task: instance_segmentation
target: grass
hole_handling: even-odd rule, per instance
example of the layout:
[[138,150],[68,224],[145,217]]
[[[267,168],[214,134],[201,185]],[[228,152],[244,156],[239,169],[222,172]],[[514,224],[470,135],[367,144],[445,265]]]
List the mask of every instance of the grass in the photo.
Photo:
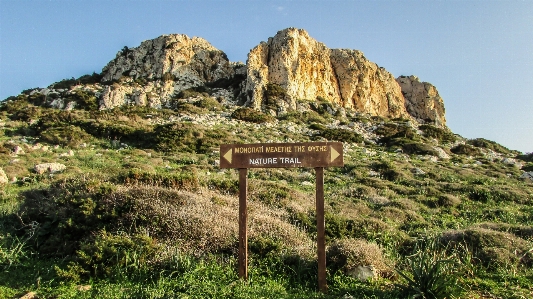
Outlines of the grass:
[[[489,296],[508,298],[531,297],[533,230],[533,184],[518,179],[523,170],[487,156],[491,152],[531,163],[529,154],[521,155],[484,139],[464,140],[448,131],[431,126],[420,126],[421,134],[401,120],[356,116],[335,120],[328,111],[337,109],[326,102],[317,103],[311,111],[286,113],[278,119],[235,107],[222,106],[199,90],[186,91],[201,98],[190,103],[187,112],[133,107],[101,111],[92,111],[90,94],[83,109],[64,112],[38,106],[40,99],[23,94],[0,108],[6,131],[0,139],[0,166],[10,179],[17,176],[17,182],[2,186],[0,196],[0,297],[19,297],[31,291],[41,298],[399,298],[417,294],[430,297],[422,288],[432,289],[431,283],[445,285],[445,297],[478,298]],[[328,294],[317,293],[316,232],[314,197],[314,171],[310,169],[254,169],[249,171],[249,282],[242,281],[237,277],[238,193],[238,173],[233,170],[220,170],[218,147],[220,143],[307,142],[318,138],[343,141],[345,167],[326,168],[325,181],[327,246],[331,255],[328,264]],[[373,266],[388,274],[363,282],[352,276],[353,268]],[[66,166],[65,172],[37,175],[33,169],[37,163],[59,162]],[[336,124],[358,122],[362,127],[375,128],[374,136]],[[450,155],[449,159],[429,159],[435,155],[433,138]],[[457,283],[458,289],[449,291],[448,281],[435,279],[444,275]],[[438,245],[417,241],[429,236],[442,240]],[[447,271],[449,258],[462,272]],[[14,146],[20,146],[26,153],[12,157]],[[451,146],[455,139],[466,142],[463,146]],[[279,89],[271,88],[272,96],[278,96]],[[414,167],[423,170],[425,174],[415,174]]]

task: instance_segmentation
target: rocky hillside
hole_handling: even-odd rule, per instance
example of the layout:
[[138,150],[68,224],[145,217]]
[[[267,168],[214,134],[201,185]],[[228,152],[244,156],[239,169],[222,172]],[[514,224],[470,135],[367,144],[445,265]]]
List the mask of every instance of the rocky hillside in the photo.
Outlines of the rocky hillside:
[[[164,35],[152,40],[143,41],[137,48],[124,48],[103,68],[100,81],[89,84],[80,84],[74,88],[87,90],[97,97],[100,110],[127,105],[146,106],[156,108],[173,108],[180,93],[190,89],[203,90],[209,87],[211,96],[239,105],[243,105],[277,116],[293,111],[309,110],[307,106],[298,104],[303,100],[314,102],[321,101],[332,103],[344,108],[368,115],[410,119],[419,123],[430,123],[444,128],[446,124],[444,104],[435,87],[428,83],[419,81],[415,76],[401,76],[395,79],[392,74],[366,59],[361,51],[346,49],[330,49],[310,36],[304,29],[287,28],[250,50],[246,65],[230,62],[225,54],[201,38],[193,38],[180,34]],[[69,104],[68,99],[61,95],[61,91],[45,89],[37,92],[45,94],[52,93],[58,95],[47,99],[47,103],[58,108],[73,108],[74,103]]]

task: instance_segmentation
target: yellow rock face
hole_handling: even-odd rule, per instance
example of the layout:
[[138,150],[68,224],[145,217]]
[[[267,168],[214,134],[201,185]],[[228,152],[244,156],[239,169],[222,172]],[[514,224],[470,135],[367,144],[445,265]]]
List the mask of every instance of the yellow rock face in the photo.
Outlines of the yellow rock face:
[[248,74],[245,90],[248,105],[259,109],[265,101],[265,92],[267,84],[272,83],[279,85],[287,91],[288,99],[284,99],[288,107],[295,109],[295,100],[300,99],[313,100],[320,96],[330,102],[365,113],[390,117],[408,116],[400,87],[393,76],[384,69],[367,60],[361,51],[341,49],[329,49],[323,44],[310,37],[306,31],[300,29],[288,28],[277,33],[274,37],[252,49],[248,56],[247,66]]

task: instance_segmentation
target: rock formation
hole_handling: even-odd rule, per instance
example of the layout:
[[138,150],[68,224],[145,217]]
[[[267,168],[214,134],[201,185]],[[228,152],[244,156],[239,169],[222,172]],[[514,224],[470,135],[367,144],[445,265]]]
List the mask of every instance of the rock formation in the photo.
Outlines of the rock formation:
[[425,82],[420,82],[416,76],[401,76],[396,79],[401,88],[402,93],[405,98],[405,105],[408,113],[413,117],[419,121],[423,121],[433,123],[439,126],[444,126],[446,122],[444,103],[437,90],[432,84]]
[[[303,29],[288,28],[280,31],[266,42],[262,42],[248,53],[247,64],[229,62],[225,54],[201,38],[178,34],[166,35],[142,42],[140,46],[131,49],[126,47],[117,53],[116,57],[103,68],[101,84],[84,87],[84,91],[98,97],[100,110],[126,105],[135,105],[159,108],[171,108],[175,106],[176,95],[181,91],[197,87],[208,88],[211,96],[218,98],[220,102],[244,105],[276,115],[280,115],[288,111],[310,109],[310,104],[298,100],[327,101],[342,108],[331,112],[343,114],[348,109],[361,113],[392,118],[407,118],[422,123],[429,123],[446,127],[445,111],[443,101],[435,87],[429,83],[421,82],[414,76],[401,76],[396,79],[385,69],[366,59],[362,51],[346,49],[330,49],[313,38]],[[58,91],[49,105],[63,109],[71,109],[76,105],[65,92]]]
[[189,88],[199,86],[225,78],[231,78],[234,74],[234,66],[229,62],[225,53],[217,49],[205,40],[197,37],[190,38],[186,35],[180,34],[162,35],[155,39],[142,42],[140,46],[130,49],[126,47],[117,53],[116,57],[102,69],[102,83],[120,81],[121,84],[114,84],[106,86],[102,93],[100,104],[102,108],[111,108],[126,104],[148,105],[154,107],[160,107],[171,98],[174,93]]
[[268,84],[275,84],[286,90],[287,96],[284,100],[290,108],[295,109],[295,99],[305,99],[314,100],[319,97],[347,108],[352,108],[360,112],[391,117],[407,117],[404,100],[399,86],[392,75],[384,69],[367,60],[361,51],[341,49],[331,49],[311,38],[305,30],[289,28],[279,32],[267,42],[263,42],[249,52],[247,64],[247,77],[245,86],[243,91],[247,98],[246,104],[257,109],[263,107],[267,99],[265,94]]

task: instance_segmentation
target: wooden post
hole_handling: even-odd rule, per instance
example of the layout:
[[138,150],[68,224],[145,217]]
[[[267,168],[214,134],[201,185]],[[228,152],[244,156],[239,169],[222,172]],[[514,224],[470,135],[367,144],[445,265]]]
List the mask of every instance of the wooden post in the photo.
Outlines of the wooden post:
[[318,266],[318,283],[319,291],[323,293],[327,292],[326,269],[326,262],[325,239],[325,228],[324,205],[324,167],[315,167],[316,175],[316,206],[317,228],[317,244]]
[[247,178],[248,168],[240,168],[239,171],[239,251],[238,255],[239,265],[239,277],[245,280],[249,279],[248,278],[248,267],[247,263],[248,257],[247,251],[248,247],[247,240]]

